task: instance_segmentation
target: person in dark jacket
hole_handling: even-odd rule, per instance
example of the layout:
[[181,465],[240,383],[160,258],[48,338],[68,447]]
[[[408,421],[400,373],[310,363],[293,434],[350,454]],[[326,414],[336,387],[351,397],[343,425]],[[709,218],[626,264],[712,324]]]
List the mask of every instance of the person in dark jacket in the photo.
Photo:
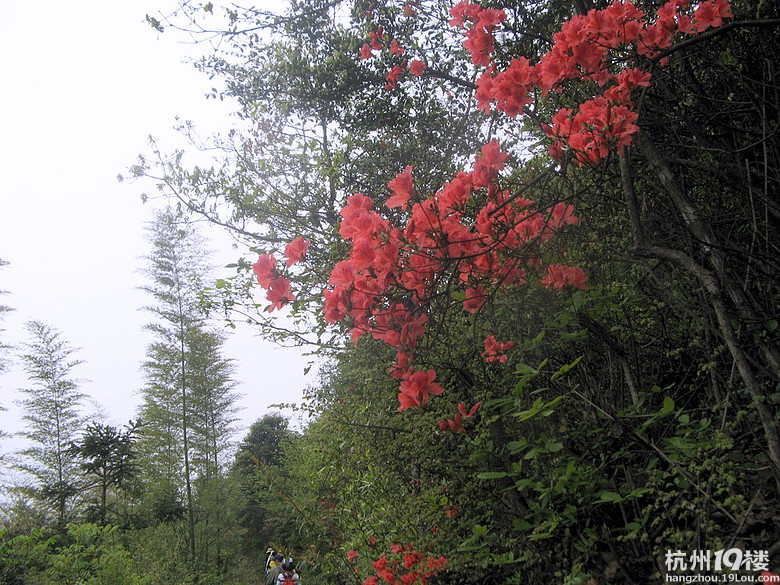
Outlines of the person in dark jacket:
[[301,585],[300,577],[296,571],[296,567],[294,561],[288,558],[284,560],[281,565],[282,570],[277,577],[277,585]]

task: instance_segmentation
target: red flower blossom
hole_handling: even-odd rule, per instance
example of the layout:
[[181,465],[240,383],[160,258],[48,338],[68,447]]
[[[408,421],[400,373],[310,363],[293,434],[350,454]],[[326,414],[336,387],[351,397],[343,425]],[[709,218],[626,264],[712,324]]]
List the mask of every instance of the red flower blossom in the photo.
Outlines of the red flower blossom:
[[447,565],[447,560],[442,557],[438,558],[426,557],[421,553],[417,552],[411,544],[404,545],[392,544],[390,554],[395,556],[390,560],[385,553],[376,561],[371,563],[377,574],[365,580],[363,585],[378,585],[380,579],[392,584],[409,585],[419,584],[424,585],[435,575]]
[[390,208],[400,207],[405,210],[407,208],[409,200],[413,194],[412,166],[407,166],[405,170],[397,175],[393,180],[389,182],[387,186],[394,193],[386,200],[385,205]]
[[401,56],[406,52],[404,47],[399,43],[397,39],[393,39],[390,44],[389,51],[393,54],[397,56]]
[[462,45],[468,50],[472,57],[472,62],[478,66],[488,66],[490,63],[490,56],[493,52],[495,48],[495,39],[491,33],[481,28],[474,27],[468,30],[464,33],[467,39]]
[[370,48],[374,50],[381,50],[383,47],[384,30],[382,26],[379,26],[376,31],[372,31],[369,35],[370,41]]
[[468,419],[474,417],[479,410],[483,402],[478,402],[472,406],[472,407],[467,413],[464,403],[458,403],[458,409],[459,413],[464,417],[462,418]]
[[484,345],[485,351],[481,354],[487,362],[498,361],[504,364],[508,359],[506,352],[514,348],[514,342],[510,341],[506,343],[499,343],[493,335],[488,335],[484,341]]
[[476,313],[484,304],[487,298],[487,294],[483,287],[479,285],[475,287],[467,289],[465,293],[466,298],[463,302],[464,309],[472,313]]
[[481,4],[472,3],[468,0],[462,0],[460,3],[450,9],[450,14],[453,18],[449,23],[451,26],[464,27],[467,21],[475,22],[479,13],[482,9]]
[[442,432],[465,432],[463,420],[472,418],[476,414],[483,403],[478,402],[468,411],[463,403],[458,403],[458,414],[455,415],[453,419],[446,419],[440,420],[438,424],[439,428]]
[[448,419],[440,420],[438,424],[439,428],[442,432],[455,432],[462,433],[464,432],[463,421],[460,415],[456,414],[453,419]]
[[386,77],[387,82],[384,89],[392,89],[396,87],[399,77],[404,72],[404,68],[396,64],[389,72]]
[[406,552],[403,557],[403,565],[405,569],[410,569],[414,567],[423,561],[423,554],[416,552]]
[[276,260],[272,254],[264,254],[259,257],[257,261],[253,266],[253,270],[257,278],[258,284],[264,288],[269,288],[273,279],[277,277]]
[[332,271],[328,283],[336,287],[347,287],[351,285],[355,278],[355,273],[354,262],[351,260],[343,260],[336,264]]
[[696,27],[696,32],[701,32],[711,27],[718,27],[722,25],[722,19],[733,16],[731,12],[729,3],[725,0],[714,0],[710,1],[700,2],[698,7],[693,15],[693,21]]
[[308,249],[309,242],[302,237],[300,237],[291,241],[285,248],[284,255],[288,258],[287,265],[289,267],[301,260],[305,255]]
[[409,72],[413,75],[417,77],[421,76],[428,66],[422,61],[418,60],[412,60],[409,64]]
[[276,309],[280,309],[289,302],[293,300],[295,297],[290,290],[290,283],[287,279],[280,277],[271,280],[266,297],[272,304],[266,309],[270,312]]
[[508,153],[501,151],[499,141],[494,139],[481,148],[481,155],[478,156],[475,163],[473,177],[473,184],[474,188],[486,187],[492,183],[497,178],[500,171],[504,169],[506,161],[511,157]]
[[399,399],[400,405],[399,410],[403,411],[413,406],[421,406],[425,404],[429,401],[431,395],[441,395],[445,389],[435,382],[436,376],[435,370],[420,371],[410,370],[404,377],[400,387]]
[[574,207],[559,201],[550,211],[551,218],[548,220],[547,225],[553,228],[557,228],[564,225],[572,225],[578,223],[579,219],[573,215]]
[[366,43],[365,43],[361,46],[360,53],[360,59],[369,59],[373,57],[373,55],[371,47]]
[[583,270],[578,267],[574,267],[562,265],[549,265],[546,270],[546,274],[540,283],[550,288],[560,290],[567,286],[586,290],[588,289],[587,278]]

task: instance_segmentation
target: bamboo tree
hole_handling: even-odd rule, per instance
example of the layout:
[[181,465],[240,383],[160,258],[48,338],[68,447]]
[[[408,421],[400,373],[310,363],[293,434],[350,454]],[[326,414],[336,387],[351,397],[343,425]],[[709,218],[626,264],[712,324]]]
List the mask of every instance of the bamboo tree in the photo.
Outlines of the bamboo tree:
[[58,522],[62,525],[66,521],[69,501],[78,493],[76,457],[69,449],[84,421],[79,412],[79,406],[86,395],[78,391],[78,382],[71,375],[72,370],[83,362],[73,357],[76,351],[63,339],[58,331],[38,321],[30,321],[26,326],[32,340],[24,345],[25,350],[20,357],[32,387],[19,389],[27,397],[19,401],[25,412],[22,418],[28,425],[19,434],[33,443],[19,453],[24,458],[19,467],[33,477],[36,486],[30,492],[36,499],[54,504]]
[[228,446],[235,413],[236,395],[233,391],[232,364],[219,353],[225,337],[208,328],[197,298],[200,282],[207,270],[203,243],[181,213],[168,209],[159,213],[149,228],[152,251],[147,272],[150,282],[144,289],[155,300],[147,309],[156,319],[146,327],[156,338],[149,346],[143,367],[146,379],[140,412],[141,426],[139,445],[149,472],[161,485],[182,486],[186,509],[188,554],[191,560],[201,557],[196,552],[196,513],[198,493],[197,478],[215,478],[220,474],[221,461]]
[[[6,355],[11,348],[0,340],[0,373],[4,372],[8,366]],[[4,318],[4,314],[12,310],[11,307],[4,305],[0,305],[0,319]],[[0,258],[0,268],[7,266],[8,262]],[[9,435],[3,431],[0,431],[0,439],[4,438]],[[0,412],[7,410],[1,403],[0,405]],[[0,289],[0,295],[5,295],[7,291]],[[0,461],[3,461],[3,454],[0,450]],[[0,329],[0,333],[4,332],[4,329]]]
[[149,235],[153,250],[148,259],[150,264],[146,272],[152,283],[143,288],[155,302],[146,308],[157,319],[146,327],[157,337],[147,350],[147,360],[143,365],[147,382],[143,390],[144,401],[140,413],[143,429],[140,442],[154,473],[177,485],[180,478],[184,485],[188,525],[188,553],[192,559],[195,555],[195,532],[194,503],[190,462],[191,455],[190,436],[191,431],[186,337],[190,328],[198,326],[201,320],[196,303],[196,286],[197,276],[202,268],[201,250],[190,227],[184,222],[181,215],[171,210],[159,212],[149,228]]
[[193,451],[193,462],[199,475],[209,478],[214,478],[222,473],[226,464],[225,457],[230,446],[237,409],[235,404],[239,395],[233,391],[236,385],[232,378],[234,368],[231,360],[222,357],[220,351],[225,339],[222,333],[201,328],[192,328],[188,336],[188,366],[190,373],[191,396],[194,406],[191,417],[192,429],[191,443]]
[[[8,365],[6,358],[6,354],[10,348],[9,346],[0,341],[0,373],[4,372]],[[0,320],[4,317],[5,313],[12,311],[13,309],[8,306],[0,304]],[[0,268],[7,266],[8,262],[0,258]],[[0,289],[0,295],[7,294],[7,291]],[[0,329],[0,332],[4,332],[4,329]]]

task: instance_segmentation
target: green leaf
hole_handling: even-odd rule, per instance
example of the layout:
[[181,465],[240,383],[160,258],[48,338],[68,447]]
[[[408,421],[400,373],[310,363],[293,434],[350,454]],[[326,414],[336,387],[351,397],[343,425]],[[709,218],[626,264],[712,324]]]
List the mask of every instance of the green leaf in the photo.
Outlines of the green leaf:
[[579,363],[583,356],[579,356],[579,357],[569,364],[564,365],[556,372],[552,375],[551,380],[555,381],[556,380],[561,377],[567,373]]
[[544,449],[540,447],[535,447],[528,451],[523,458],[524,460],[535,458],[540,454],[544,452]]
[[599,494],[599,498],[595,503],[618,503],[623,501],[624,499],[619,493],[610,491],[604,491]]
[[532,375],[539,374],[537,370],[531,366],[523,363],[520,363],[515,368],[515,373],[522,375]]
[[720,60],[723,65],[732,66],[737,65],[738,61],[736,57],[732,54],[730,50],[726,49],[726,50],[722,51],[720,55]]
[[507,444],[507,448],[510,453],[515,454],[523,450],[527,447],[528,443],[527,439],[520,439],[516,441],[512,441]]
[[662,415],[667,415],[673,411],[675,406],[674,400],[669,397],[665,397],[663,403],[662,409],[660,413]]
[[563,449],[563,443],[559,442],[555,441],[557,442],[550,442],[545,444],[545,449],[546,447],[547,451],[552,453],[557,452]]
[[488,480],[496,479],[500,479],[508,476],[509,474],[506,472],[485,472],[478,474],[477,478]]
[[587,300],[587,296],[583,291],[579,290],[572,295],[572,302],[574,307],[576,311],[580,310]]

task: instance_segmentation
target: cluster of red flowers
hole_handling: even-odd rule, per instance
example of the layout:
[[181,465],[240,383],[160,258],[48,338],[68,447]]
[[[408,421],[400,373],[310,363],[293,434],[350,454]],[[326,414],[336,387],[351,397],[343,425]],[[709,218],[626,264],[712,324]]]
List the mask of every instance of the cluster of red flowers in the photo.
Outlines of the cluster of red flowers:
[[439,429],[443,432],[464,432],[463,421],[474,417],[479,410],[483,402],[478,402],[468,411],[464,403],[458,403],[458,412],[453,419],[443,419],[439,421]]
[[[404,546],[393,544],[390,551],[392,557],[384,552],[378,560],[371,564],[377,574],[367,578],[362,585],[378,585],[380,580],[393,585],[412,585],[416,584],[425,585],[430,578],[447,566],[447,559],[442,557],[436,558],[426,557],[421,553],[416,551],[410,543]],[[354,555],[351,560],[358,556]]]
[[[400,410],[423,405],[444,391],[434,369],[418,370],[411,365],[412,354],[426,330],[428,306],[445,285],[451,293],[460,288],[465,312],[478,313],[497,288],[523,285],[530,274],[545,272],[539,283],[551,289],[588,288],[586,275],[580,268],[556,264],[543,267],[539,248],[563,226],[577,222],[572,206],[562,202],[548,209],[534,209],[534,203],[501,189],[497,180],[509,157],[496,139],[483,146],[471,172],[460,173],[430,198],[423,199],[416,193],[410,165],[387,185],[391,193],[385,204],[388,209],[406,212],[406,226],[398,228],[376,211],[371,199],[361,194],[352,195],[341,212],[340,235],[353,244],[349,258],[335,264],[325,294],[325,319],[332,323],[349,319],[354,342],[367,333],[398,350],[391,375],[400,380],[399,396]],[[554,142],[549,149],[553,157],[561,157],[565,148],[572,150],[580,163],[596,163],[613,150],[628,146],[638,129],[631,96],[633,88],[650,85],[650,74],[627,66],[632,53],[651,58],[672,44],[675,35],[699,33],[731,16],[728,0],[703,1],[670,0],[651,18],[628,0],[615,1],[607,8],[572,17],[555,36],[555,46],[534,65],[524,58],[514,59],[503,72],[490,62],[496,33],[506,16],[504,12],[465,0],[451,9],[452,25],[465,28],[466,45],[475,64],[488,67],[478,81],[476,96],[480,107],[488,112],[492,106],[515,117],[532,101],[534,92],[559,91],[566,79],[590,80],[607,89],[575,110],[562,108],[543,129]],[[266,253],[254,266],[260,285],[268,289],[269,310],[279,308],[292,299],[288,281],[279,274],[274,256]],[[391,40],[380,25],[360,51],[363,58],[370,58],[375,50],[389,50],[398,58],[407,51],[396,38]],[[505,362],[512,343],[499,344],[492,335],[486,339],[484,356],[487,361]],[[401,63],[388,74],[388,87],[393,87],[404,72],[423,73],[423,62]],[[287,248],[288,266],[305,254],[305,243],[299,238]]]
[[582,289],[587,289],[586,276],[584,272],[580,268],[562,265],[550,265],[546,267],[546,276],[539,281],[545,285],[555,289],[560,290],[567,285]]
[[[478,107],[489,113],[492,106],[513,117],[519,115],[535,98],[537,91],[546,96],[550,91],[560,91],[566,80],[590,80],[607,89],[603,93],[584,103],[576,110],[563,107],[543,128],[551,140],[550,155],[560,160],[565,150],[571,150],[580,164],[596,164],[615,148],[620,152],[631,143],[638,129],[638,115],[630,98],[632,89],[649,85],[652,74],[627,66],[637,55],[651,59],[670,46],[679,34],[696,34],[722,25],[724,18],[732,17],[729,0],[710,0],[699,2],[688,0],[669,0],[651,16],[628,0],[618,0],[603,9],[592,9],[586,14],[576,14],[555,34],[553,47],[534,65],[525,57],[513,59],[505,69],[499,71],[492,59],[495,48],[495,34],[507,16],[503,10],[486,8],[470,0],[463,0],[450,10],[452,26],[463,28],[466,39],[463,43],[475,65],[487,68],[477,82],[476,96]],[[407,52],[398,40],[388,38],[380,25],[360,49],[360,58],[367,59],[374,57],[373,51],[386,49],[399,57]],[[386,89],[395,88],[401,76],[407,72],[420,77],[427,66],[421,60],[404,61],[390,69],[386,78]],[[403,14],[414,16],[414,10],[407,3]]]
[[[511,341],[504,343],[499,343],[496,339],[494,335],[488,335],[484,341],[484,345],[485,351],[481,354],[487,362],[498,361],[501,363],[505,363],[508,359],[506,352],[510,351],[514,348],[515,344]],[[553,286],[561,289],[564,285],[558,282],[554,282]],[[563,267],[575,270],[573,267]],[[547,284],[543,278],[542,283]],[[574,284],[572,283],[564,283],[567,284]],[[556,285],[561,284],[561,286]]]
[[[406,53],[406,48],[395,38],[388,41],[387,35],[385,35],[383,26],[379,26],[376,30],[369,33],[369,42],[362,45],[360,49],[360,59],[373,59],[375,50],[379,51],[386,49],[392,54],[399,57]],[[398,65],[394,65],[388,73],[386,77],[386,82],[385,89],[391,89],[395,88],[401,76],[407,72],[414,76],[419,77],[425,72],[427,66],[423,61],[416,59],[409,61],[405,59]],[[404,15],[411,18],[417,14],[412,3],[407,3],[404,8]]]
[[452,8],[450,13],[453,18],[449,24],[453,26],[466,28],[464,46],[469,52],[475,65],[486,66],[490,64],[491,56],[495,49],[495,40],[493,33],[498,30],[499,26],[506,18],[505,11],[497,9],[484,9],[481,5],[464,0]]
[[596,164],[615,148],[620,151],[631,143],[632,137],[638,130],[637,119],[630,96],[632,88],[649,85],[651,75],[634,68],[627,68],[625,62],[633,57],[626,47],[634,47],[634,54],[651,58],[670,46],[678,33],[693,34],[721,25],[723,18],[732,17],[728,0],[711,0],[694,4],[688,0],[671,0],[659,9],[653,19],[630,1],[616,1],[603,10],[593,9],[585,15],[574,15],[554,36],[555,44],[535,65],[523,57],[512,60],[505,70],[499,72],[490,59],[495,45],[493,34],[506,17],[503,12],[465,0],[451,9],[451,25],[466,28],[464,46],[470,52],[474,64],[488,67],[478,81],[476,96],[480,108],[489,113],[492,103],[500,111],[514,117],[533,101],[534,90],[540,90],[543,96],[552,90],[560,91],[562,82],[571,79],[595,81],[601,87],[610,86],[603,94],[582,104],[576,112],[567,108],[561,109],[544,128],[548,136],[554,140],[549,153],[558,160],[567,148],[572,150],[580,164]]
[[[253,270],[256,276],[258,284],[267,290],[266,298],[272,304],[266,309],[270,312],[276,309],[280,309],[295,298],[290,289],[290,280],[282,276],[277,265],[277,260],[273,254],[262,254],[253,266]],[[303,238],[296,238],[287,244],[284,254],[287,259],[286,267],[289,267],[298,262],[305,256],[308,248],[308,242]]]
[[[404,229],[395,227],[375,210],[371,199],[361,194],[352,195],[341,212],[340,235],[353,243],[350,257],[335,264],[329,279],[330,288],[324,291],[326,320],[333,323],[349,318],[352,323],[351,334],[354,342],[367,333],[398,351],[392,375],[401,380],[399,396],[400,410],[426,404],[432,395],[439,395],[445,390],[437,383],[435,370],[416,370],[410,366],[411,355],[425,331],[427,320],[426,307],[439,292],[437,284],[449,279],[451,288],[459,284],[464,290],[463,308],[470,312],[480,311],[494,287],[525,284],[528,269],[542,269],[537,247],[553,237],[561,226],[577,223],[572,206],[561,202],[546,210],[534,210],[532,201],[513,197],[498,186],[498,177],[509,157],[495,139],[483,147],[471,172],[460,173],[433,196],[421,201],[415,195],[412,167],[408,167],[387,185],[391,193],[385,204],[389,209],[399,209],[409,212]],[[586,289],[584,273],[577,267],[561,267],[567,270],[550,271],[542,284],[558,290],[568,285]],[[467,205],[478,200],[482,206],[475,215],[466,211]]]

